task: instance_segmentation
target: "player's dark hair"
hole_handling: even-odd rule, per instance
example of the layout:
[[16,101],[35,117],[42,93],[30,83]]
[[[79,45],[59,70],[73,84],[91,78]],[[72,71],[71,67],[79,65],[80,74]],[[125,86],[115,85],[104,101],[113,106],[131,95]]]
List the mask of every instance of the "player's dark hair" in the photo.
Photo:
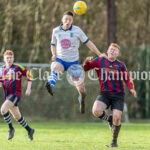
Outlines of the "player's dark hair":
[[73,17],[73,13],[70,11],[65,11],[63,15],[64,17],[64,15],[68,15]]

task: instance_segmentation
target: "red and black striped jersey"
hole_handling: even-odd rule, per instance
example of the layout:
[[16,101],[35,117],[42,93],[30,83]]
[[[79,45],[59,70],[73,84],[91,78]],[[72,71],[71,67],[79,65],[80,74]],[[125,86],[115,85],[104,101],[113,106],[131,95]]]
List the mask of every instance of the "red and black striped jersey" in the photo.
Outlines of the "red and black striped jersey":
[[12,66],[8,68],[4,65],[0,67],[0,83],[1,81],[3,86],[4,92],[4,97],[6,100],[8,96],[12,95],[16,95],[20,97],[21,99],[21,82],[22,76],[26,76],[28,79],[28,81],[31,81],[32,79],[32,74],[30,74],[30,72],[22,66],[18,64],[12,64]]
[[107,59],[103,57],[101,58],[97,58],[94,60],[90,62],[85,61],[83,65],[84,70],[87,71],[95,68],[96,71],[99,79],[100,85],[100,90],[101,92],[105,92],[111,94],[117,94],[121,93],[124,94],[124,89],[123,80],[126,84],[128,89],[134,89],[134,85],[133,82],[130,77],[126,67],[123,63],[118,60],[116,60],[112,62]]

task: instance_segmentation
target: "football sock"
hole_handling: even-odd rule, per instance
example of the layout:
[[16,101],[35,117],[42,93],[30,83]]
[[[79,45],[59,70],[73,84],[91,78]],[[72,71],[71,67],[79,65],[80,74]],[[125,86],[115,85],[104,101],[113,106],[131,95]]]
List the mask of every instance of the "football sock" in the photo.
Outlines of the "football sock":
[[55,85],[57,80],[57,75],[58,75],[56,71],[51,71],[51,75],[48,77],[48,81],[50,84],[53,89]]
[[20,117],[22,118],[18,120],[19,124],[21,125],[29,132],[31,129],[28,125],[25,119],[23,118],[25,117]]
[[10,129],[13,129],[11,118],[10,113],[8,111],[7,113],[3,115],[5,121],[8,125]]
[[117,142],[118,135],[121,127],[121,125],[118,126],[112,125],[112,140],[113,142]]
[[103,111],[103,114],[99,117],[100,119],[108,121],[109,117],[106,113],[107,112]]

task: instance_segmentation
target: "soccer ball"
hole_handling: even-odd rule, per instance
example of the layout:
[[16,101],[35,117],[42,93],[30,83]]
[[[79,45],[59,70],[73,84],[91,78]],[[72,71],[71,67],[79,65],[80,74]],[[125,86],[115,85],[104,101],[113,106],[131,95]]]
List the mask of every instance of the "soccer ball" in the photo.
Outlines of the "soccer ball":
[[87,6],[85,2],[83,1],[79,1],[75,2],[75,3],[73,7],[73,11],[74,9],[75,14],[80,15],[85,14],[86,10],[87,10]]

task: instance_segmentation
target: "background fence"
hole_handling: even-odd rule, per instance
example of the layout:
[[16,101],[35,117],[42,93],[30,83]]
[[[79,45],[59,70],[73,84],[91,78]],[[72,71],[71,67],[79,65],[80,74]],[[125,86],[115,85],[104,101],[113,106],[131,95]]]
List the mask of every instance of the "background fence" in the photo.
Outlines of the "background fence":
[[[51,53],[49,49],[49,44],[51,40],[51,34],[54,27],[60,25],[62,14],[67,10],[71,10],[75,1],[65,0],[24,0],[20,1],[16,0],[0,0],[0,62],[3,62],[3,52],[7,49],[13,50],[15,54],[15,61],[21,63],[29,63],[33,65],[33,63],[48,64],[50,63]],[[150,118],[150,94],[149,79],[145,77],[150,75],[146,73],[150,71],[150,18],[150,0],[112,0],[115,7],[115,14],[111,19],[115,20],[115,40],[121,47],[121,54],[119,59],[125,63],[129,71],[134,71],[144,78],[139,80],[134,80],[135,88],[137,90],[138,98],[134,99],[126,89],[126,95],[125,99],[128,107],[130,118]],[[57,120],[96,120],[92,115],[91,111],[92,105],[99,92],[99,85],[98,81],[90,81],[86,74],[85,83],[87,91],[86,106],[86,114],[82,115],[79,113],[78,94],[74,87],[67,83],[65,74],[62,76],[63,80],[57,82],[55,89],[55,96],[51,97],[47,92],[44,86],[45,82],[44,80],[33,80],[32,93],[30,97],[24,96],[26,84],[25,78],[23,81],[23,97],[20,106],[24,115],[31,117],[35,119],[41,118]],[[108,39],[107,36],[107,15],[110,9],[106,9],[109,1],[103,0],[85,0],[88,7],[86,14],[81,16],[75,15],[73,24],[79,26],[95,44],[99,48],[101,52],[106,52]],[[82,64],[86,57],[92,55],[96,57],[93,53],[84,46],[80,47],[80,63]],[[49,71],[49,67],[44,65],[42,68],[42,72]],[[2,90],[0,90],[0,103],[3,102]],[[34,69],[33,74],[38,77],[38,70]],[[33,69],[33,67],[28,67],[29,69]]]
[[[55,94],[53,97],[49,95],[45,87],[45,84],[47,80],[47,76],[51,73],[49,68],[50,64],[39,64],[19,63],[26,67],[32,72],[34,76],[34,80],[32,86],[32,94],[28,97],[24,95],[26,88],[27,83],[25,77],[22,82],[23,90],[23,97],[20,104],[20,107],[24,115],[34,118],[35,120],[41,118],[48,120],[75,120],[73,121],[82,120],[89,121],[96,120],[92,115],[91,109],[95,99],[99,93],[99,80],[91,80],[89,77],[89,73],[86,73],[85,80],[85,84],[87,92],[86,103],[86,113],[82,116],[79,111],[78,94],[74,86],[70,85],[66,77],[66,73],[60,75],[59,79],[55,87]],[[149,107],[150,100],[149,95],[150,91],[149,87],[150,75],[150,69],[146,65],[147,60],[148,62],[149,56],[150,46],[141,48],[137,47],[132,48],[128,47],[124,48],[123,46],[121,49],[121,54],[120,58],[127,66],[129,72],[132,72],[132,77],[135,78],[135,73],[139,75],[139,79],[134,79],[135,89],[137,90],[138,98],[136,99],[132,96],[126,88],[125,102],[127,103],[129,117],[134,119],[149,118],[149,111],[150,105]],[[90,77],[94,79],[98,76],[94,72],[90,74]],[[86,57],[86,56],[80,59],[81,64]],[[0,103],[4,102],[3,101],[3,95],[1,97]],[[133,55],[132,59],[129,59],[128,55]],[[2,88],[0,91],[2,95]],[[130,64],[130,67],[127,65]],[[147,80],[146,78],[147,75]]]

